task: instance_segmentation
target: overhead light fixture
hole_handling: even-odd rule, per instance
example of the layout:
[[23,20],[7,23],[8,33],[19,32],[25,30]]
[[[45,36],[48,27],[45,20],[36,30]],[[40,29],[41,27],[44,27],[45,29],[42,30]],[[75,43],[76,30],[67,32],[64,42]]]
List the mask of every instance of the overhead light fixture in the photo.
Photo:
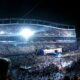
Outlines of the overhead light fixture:
[[22,28],[19,34],[21,36],[26,39],[27,39],[34,35],[34,31],[32,31],[32,30],[28,28],[24,28],[23,30]]

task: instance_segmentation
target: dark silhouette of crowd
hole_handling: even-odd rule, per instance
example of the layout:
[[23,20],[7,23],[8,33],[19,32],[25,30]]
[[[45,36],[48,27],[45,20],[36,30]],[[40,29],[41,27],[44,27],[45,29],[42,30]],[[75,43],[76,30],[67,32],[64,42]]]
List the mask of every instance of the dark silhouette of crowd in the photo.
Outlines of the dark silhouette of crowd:
[[[15,58],[10,60],[7,58],[8,59],[4,58],[0,58],[0,80],[80,80],[80,59],[78,59],[78,60],[73,62],[71,66],[69,66],[65,67],[65,74],[64,72],[59,70],[58,67],[53,64],[49,64],[48,66],[44,67],[43,68],[40,64],[37,66],[31,66],[27,67],[25,64],[23,69],[21,66],[24,64],[16,63],[19,61],[14,57],[16,56],[10,58]],[[25,56],[24,58],[23,56],[22,58],[26,60]],[[15,63],[14,65],[13,60]],[[12,65],[12,66],[9,65],[13,64]],[[16,61],[14,61],[15,59]]]
[[9,75],[10,64],[11,64],[9,59],[4,58],[0,58],[0,80],[12,80],[10,74]]

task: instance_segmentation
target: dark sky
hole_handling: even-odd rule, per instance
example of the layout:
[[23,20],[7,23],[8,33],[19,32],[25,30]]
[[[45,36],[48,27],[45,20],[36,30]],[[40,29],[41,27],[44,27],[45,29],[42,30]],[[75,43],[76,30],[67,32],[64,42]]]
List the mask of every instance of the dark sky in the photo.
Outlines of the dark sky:
[[79,0],[77,3],[77,0],[76,1],[64,0],[65,1],[57,0],[0,0],[0,18],[12,18],[10,17],[15,18],[25,18],[29,19],[27,18],[32,19],[32,18],[34,19],[38,19],[50,21],[55,22],[67,24],[73,24],[75,25],[77,30],[75,31],[79,32],[77,34],[79,37],[80,25],[80,21],[79,23],[80,19],[80,11],[79,6],[80,8]]

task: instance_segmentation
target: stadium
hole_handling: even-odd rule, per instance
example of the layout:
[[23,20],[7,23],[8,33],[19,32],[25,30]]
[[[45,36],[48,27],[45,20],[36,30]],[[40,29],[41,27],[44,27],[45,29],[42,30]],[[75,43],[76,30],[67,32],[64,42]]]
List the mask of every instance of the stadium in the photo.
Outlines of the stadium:
[[[33,46],[33,49],[37,48],[35,47],[39,48],[43,48],[44,49],[49,48],[53,47],[51,48],[63,48],[63,51],[68,51],[69,49],[72,50],[72,49],[75,50],[77,46],[77,42],[75,30],[75,26],[72,26],[60,24],[52,23],[44,21],[36,20],[23,20],[25,19],[15,20],[16,19],[8,20],[7,19],[2,21],[5,23],[0,24],[0,31],[1,29],[0,36],[0,43],[3,44],[12,44],[17,46],[23,44],[25,45],[26,44],[29,49],[28,45],[29,46]],[[30,29],[34,30],[32,31],[32,33]],[[66,47],[67,46],[69,47]]]
[[[80,66],[79,54],[79,50],[77,40],[76,34],[75,25],[71,25],[61,24],[45,21],[33,19],[1,19],[0,22],[0,57],[7,58],[11,60],[11,66],[10,73],[11,77],[15,80],[64,80],[62,79],[66,76],[70,77],[71,80],[75,74],[75,76],[80,76],[79,72],[80,68],[78,66]],[[77,68],[76,66],[77,65]]]

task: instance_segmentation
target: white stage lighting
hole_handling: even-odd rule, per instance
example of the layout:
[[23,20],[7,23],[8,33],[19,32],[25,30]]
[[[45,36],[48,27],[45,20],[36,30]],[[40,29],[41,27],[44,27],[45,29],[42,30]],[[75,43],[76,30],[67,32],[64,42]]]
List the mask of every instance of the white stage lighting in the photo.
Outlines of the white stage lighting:
[[6,33],[4,31],[0,31],[1,36],[2,35]]
[[20,33],[20,35],[26,39],[30,38],[34,33],[35,32],[30,29],[25,28],[27,29],[22,29]]

